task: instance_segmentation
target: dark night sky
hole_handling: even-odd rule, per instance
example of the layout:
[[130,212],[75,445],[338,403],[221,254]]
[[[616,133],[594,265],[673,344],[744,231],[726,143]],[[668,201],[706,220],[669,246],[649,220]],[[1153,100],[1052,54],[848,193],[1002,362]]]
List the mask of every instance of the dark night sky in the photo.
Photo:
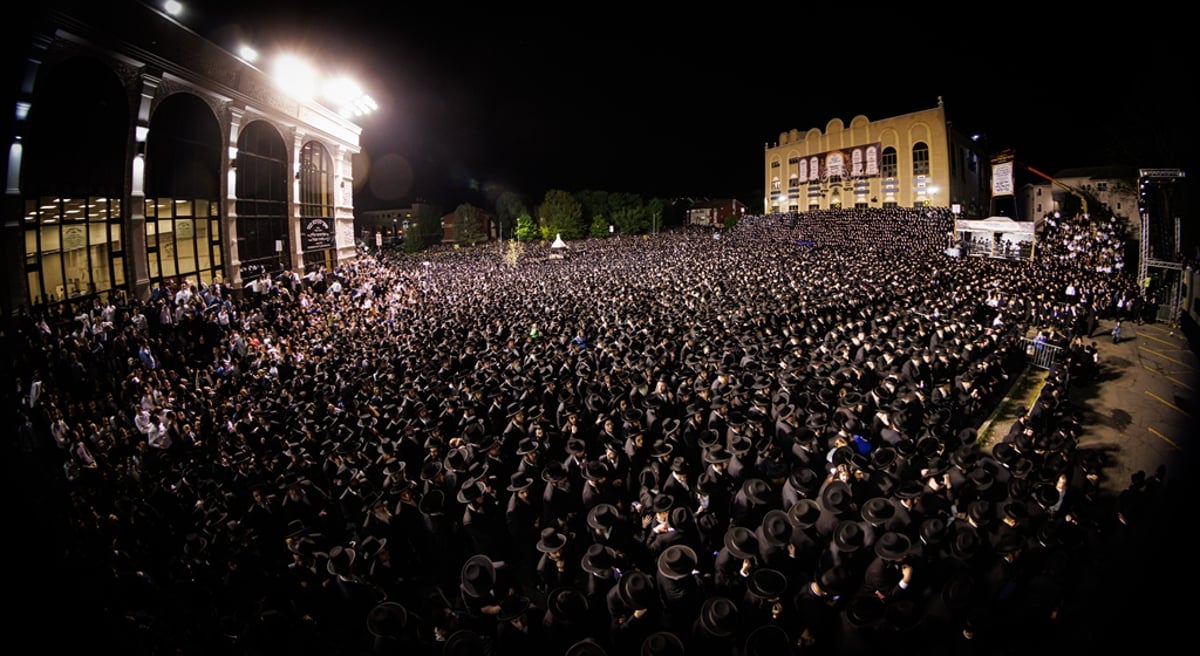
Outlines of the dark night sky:
[[[407,3],[206,0],[194,3],[180,20],[231,51],[239,38],[250,39],[265,54],[292,43],[320,54],[322,65],[352,71],[382,105],[379,112],[361,121],[364,166],[356,167],[356,206],[365,209],[406,206],[421,197],[449,209],[466,200],[487,206],[501,190],[516,190],[536,204],[547,189],[599,189],[666,197],[736,197],[756,208],[762,194],[763,146],[788,129],[806,130],[860,114],[874,120],[934,107],[942,96],[950,120],[965,132],[988,134],[990,151],[1013,147],[1020,161],[1051,174],[1064,168],[1105,165],[1189,168],[1194,138],[1185,130],[1197,76],[1185,67],[1183,23],[1161,12],[1143,20],[1132,10],[1117,17],[1099,14],[1082,29],[1081,17],[1039,10],[1035,17],[947,16],[936,22],[904,14],[857,17],[831,7],[773,16],[770,12],[669,18],[611,10],[611,14],[537,18],[466,10],[435,16],[413,15]],[[810,24],[840,26],[827,32]]]

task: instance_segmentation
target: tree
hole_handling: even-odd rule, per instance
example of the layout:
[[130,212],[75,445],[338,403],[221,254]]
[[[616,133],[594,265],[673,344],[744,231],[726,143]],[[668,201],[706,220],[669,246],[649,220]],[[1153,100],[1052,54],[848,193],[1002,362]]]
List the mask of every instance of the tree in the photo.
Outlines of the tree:
[[442,226],[441,221],[442,211],[440,207],[432,204],[420,204],[415,210],[411,226],[405,242],[405,252],[418,252],[441,242],[442,234]]
[[733,214],[729,214],[723,219],[723,224],[726,229],[731,229],[737,224],[738,220],[737,216]]
[[532,241],[540,236],[538,225],[530,215],[525,214],[517,218],[514,235],[519,241],[524,242]]
[[484,238],[480,225],[482,217],[482,211],[468,203],[462,203],[455,211],[455,243],[461,246],[473,246]]
[[496,210],[499,232],[498,236],[502,239],[511,237],[518,218],[522,216],[529,215],[529,211],[523,199],[517,193],[510,191],[505,191],[496,199]]
[[604,237],[609,235],[610,233],[609,229],[610,225],[609,221],[602,215],[595,215],[592,220],[590,225],[589,234],[593,237]]
[[582,221],[582,206],[570,193],[560,190],[548,190],[538,211],[541,223],[541,234],[544,239],[552,239],[557,235],[561,235],[565,239],[573,239],[583,236],[585,227]]

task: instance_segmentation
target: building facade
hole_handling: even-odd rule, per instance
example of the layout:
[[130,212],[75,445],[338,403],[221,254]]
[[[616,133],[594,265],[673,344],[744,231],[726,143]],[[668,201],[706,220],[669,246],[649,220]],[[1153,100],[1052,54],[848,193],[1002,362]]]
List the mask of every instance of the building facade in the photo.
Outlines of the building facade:
[[[1098,213],[1109,214],[1117,218],[1132,232],[1136,234],[1138,227],[1138,193],[1136,172],[1109,167],[1068,169],[1058,172],[1053,176],[1062,186],[1049,182],[1033,183],[1022,186],[1018,191],[1019,217],[1026,220],[1034,220],[1057,213],[1062,214],[1070,207],[1079,206],[1078,195],[1074,202],[1069,199],[1077,193],[1089,202],[1088,213],[1094,215]],[[1066,188],[1074,190],[1074,194]]]
[[22,307],[64,305],[122,291],[144,299],[155,285],[224,283],[237,292],[248,281],[283,270],[335,265],[354,256],[352,157],[359,152],[360,127],[328,106],[284,94],[265,73],[147,4],[122,0],[112,3],[76,3],[70,14],[48,8],[36,17],[28,44],[9,148],[3,230],[6,268],[5,309],[11,313]]
[[990,170],[981,143],[953,128],[940,98],[935,108],[873,121],[860,114],[847,125],[837,118],[830,120],[823,131],[814,127],[805,132],[793,130],[780,134],[779,142],[764,149],[764,210],[771,213],[837,208],[904,207],[955,207],[963,216],[986,216],[990,198]]
[[745,216],[747,206],[735,199],[717,199],[693,203],[687,211],[687,224],[694,226],[722,227],[726,218],[731,216],[739,220]]

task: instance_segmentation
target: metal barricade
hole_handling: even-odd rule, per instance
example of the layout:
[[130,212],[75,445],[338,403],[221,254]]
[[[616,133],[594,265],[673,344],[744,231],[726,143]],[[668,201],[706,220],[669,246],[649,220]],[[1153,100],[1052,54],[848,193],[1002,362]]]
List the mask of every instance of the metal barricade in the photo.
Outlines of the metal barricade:
[[1057,359],[1062,349],[1062,347],[1035,339],[1022,338],[1022,347],[1027,357],[1032,365],[1044,369],[1049,370]]

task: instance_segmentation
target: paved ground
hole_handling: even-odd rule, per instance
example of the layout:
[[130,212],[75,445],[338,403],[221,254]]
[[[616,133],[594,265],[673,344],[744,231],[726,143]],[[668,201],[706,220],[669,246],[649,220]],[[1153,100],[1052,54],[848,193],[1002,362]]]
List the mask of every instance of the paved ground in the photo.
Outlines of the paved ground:
[[1125,321],[1121,343],[1114,344],[1106,332],[1112,325],[1099,328],[1095,340],[1101,357],[1101,369],[1097,380],[1086,386],[1075,387],[1071,394],[1071,401],[1083,410],[1086,432],[1080,443],[1080,448],[1098,448],[1107,451],[1110,466],[1106,469],[1105,488],[1119,491],[1127,487],[1133,473],[1140,470],[1152,475],[1159,466],[1165,466],[1168,479],[1191,484],[1200,447],[1197,422],[1200,417],[1200,361],[1180,331],[1164,324],[1138,325]]
[[[1098,327],[1095,339],[1102,363],[1097,378],[1085,385],[1071,385],[1070,400],[1082,413],[1085,431],[1077,448],[1102,450],[1105,454],[1102,481],[1102,505],[1115,518],[1115,497],[1128,487],[1135,471],[1151,475],[1164,466],[1167,492],[1151,517],[1126,531],[1109,527],[1112,548],[1096,559],[1062,618],[1071,628],[1061,633],[1059,640],[1042,645],[1046,653],[1118,653],[1168,649],[1191,637],[1194,621],[1192,593],[1200,584],[1200,571],[1191,560],[1197,533],[1192,526],[1196,516],[1197,455],[1200,451],[1200,360],[1179,328],[1161,324],[1138,325],[1125,322],[1121,343],[1111,343],[1111,323]],[[1015,418],[1029,406],[1047,377],[1043,370],[1030,369],[1013,387],[1009,397],[991,419],[991,440],[1001,440]],[[1016,650],[1000,650],[995,653],[1028,655],[1038,650],[1027,644]],[[981,429],[981,440],[990,434]],[[1195,334],[1190,343],[1200,344]]]

